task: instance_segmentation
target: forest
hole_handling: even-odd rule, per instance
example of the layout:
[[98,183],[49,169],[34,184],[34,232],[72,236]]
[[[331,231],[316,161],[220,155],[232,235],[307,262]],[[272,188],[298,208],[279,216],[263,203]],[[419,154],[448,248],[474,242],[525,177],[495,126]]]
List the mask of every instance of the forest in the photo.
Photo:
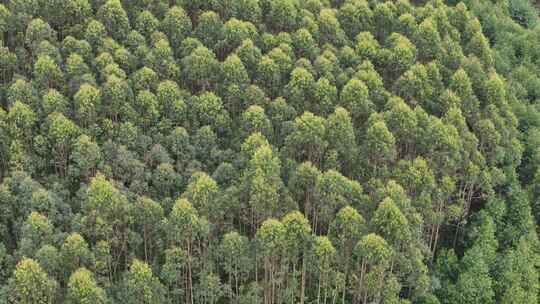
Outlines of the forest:
[[540,111],[540,25],[536,3],[525,0],[230,0],[1,0],[0,5],[0,304],[512,304],[540,304]]

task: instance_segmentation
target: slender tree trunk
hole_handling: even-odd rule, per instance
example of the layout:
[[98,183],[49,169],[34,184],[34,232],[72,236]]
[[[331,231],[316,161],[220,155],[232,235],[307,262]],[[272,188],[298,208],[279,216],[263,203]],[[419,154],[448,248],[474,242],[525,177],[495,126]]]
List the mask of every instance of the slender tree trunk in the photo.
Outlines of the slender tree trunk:
[[277,289],[279,288],[276,288],[276,273],[275,268],[277,268],[275,265],[274,261],[272,261],[271,266],[271,280],[272,284],[271,295],[271,302],[272,304],[278,302],[274,299],[276,299]]
[[325,273],[324,276],[323,282],[324,290],[324,295],[323,304],[326,304],[328,296],[328,292],[327,279],[327,275],[329,274]]
[[238,262],[235,266],[235,302],[238,302],[239,296],[239,289],[238,270],[238,266],[237,268]]
[[252,206],[251,211],[251,234],[254,236],[256,233],[255,215],[255,212]]
[[358,293],[357,291],[358,297],[358,301],[360,301],[363,288],[363,283],[365,272],[366,264],[364,260],[363,260],[361,264],[360,275],[358,286]]
[[436,252],[437,245],[439,237],[439,232],[441,224],[437,224],[436,229],[435,237],[432,252],[432,260],[434,259]]
[[[297,280],[296,275],[297,277],[296,263],[293,263],[293,277],[295,282]],[[294,304],[295,299],[294,292],[293,295],[291,298],[291,304]]]
[[458,236],[460,227],[460,223],[459,222],[456,226],[456,230],[454,235],[453,246],[453,247],[455,251]]
[[258,262],[257,247],[256,249],[257,245],[256,247],[255,245],[254,256],[255,262],[254,260],[255,268],[255,281],[258,285],[259,282],[258,277]]
[[367,303],[368,293],[369,292],[365,291],[364,294],[363,298],[362,303],[365,304]]
[[147,238],[147,227],[145,224],[143,230],[144,246],[145,262],[148,263],[148,255]]
[[305,298],[305,285],[306,281],[305,264],[305,256],[303,253],[302,260],[301,281],[300,292],[300,304],[304,304]]
[[189,303],[193,304],[193,291],[192,272],[192,268],[191,253],[191,249],[192,245],[191,242],[192,241],[188,242],[188,282],[189,290],[188,297]]
[[263,292],[264,296],[264,302],[265,304],[269,304],[269,299],[270,291],[269,293],[270,288],[269,283],[270,285],[269,264],[268,259],[266,256],[264,259],[264,283],[263,281],[264,288]]
[[320,271],[318,281],[317,299],[317,304],[320,304],[321,287],[322,274]]
[[346,287],[347,283],[346,276],[345,279],[345,280],[342,292],[342,304],[345,304]]
[[236,292],[233,291],[232,280],[232,274],[229,273],[228,279],[230,290],[229,292],[230,302],[233,303],[233,298],[234,298],[233,294]]

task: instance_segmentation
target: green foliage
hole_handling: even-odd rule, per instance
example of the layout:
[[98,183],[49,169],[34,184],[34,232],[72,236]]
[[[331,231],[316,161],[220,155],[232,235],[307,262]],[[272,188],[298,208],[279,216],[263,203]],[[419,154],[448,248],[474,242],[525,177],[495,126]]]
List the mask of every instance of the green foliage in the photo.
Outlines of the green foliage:
[[55,291],[57,287],[57,283],[54,280],[50,279],[37,262],[31,259],[25,258],[18,263],[8,284],[8,297],[11,302],[21,304],[51,303],[55,301]]
[[66,298],[67,303],[77,304],[90,303],[103,304],[107,301],[105,293],[103,289],[98,286],[93,276],[92,272],[84,268],[80,268],[75,272],[71,275],[68,285],[68,290]]
[[536,10],[533,5],[530,1],[516,0],[508,1],[509,16],[522,26],[532,28],[536,25],[537,21],[537,17]]
[[130,29],[130,22],[128,16],[126,12],[122,6],[121,2],[117,0],[108,0],[98,9],[97,14],[98,19],[104,26],[107,31],[116,39],[121,40],[125,39]]
[[190,55],[181,60],[184,68],[183,76],[187,84],[194,88],[196,87],[200,87],[204,90],[211,87],[218,74],[218,63],[213,52],[204,47],[197,47],[192,51]]
[[539,30],[534,3],[524,0],[494,1],[476,0],[456,1],[272,0],[123,1],[119,0],[16,0],[0,3],[0,303],[141,303],[200,304],[453,303],[538,303],[538,221],[540,217],[540,115]]
[[157,278],[153,274],[151,268],[146,264],[138,260],[134,260],[131,265],[124,279],[125,289],[124,293],[122,295],[122,301],[135,304],[163,303],[163,287]]

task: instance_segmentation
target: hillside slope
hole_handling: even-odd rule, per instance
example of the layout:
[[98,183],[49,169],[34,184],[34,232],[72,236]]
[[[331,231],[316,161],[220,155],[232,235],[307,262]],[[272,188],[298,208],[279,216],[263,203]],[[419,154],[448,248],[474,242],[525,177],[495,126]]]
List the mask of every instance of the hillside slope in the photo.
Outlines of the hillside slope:
[[10,0],[0,6],[0,303],[184,303],[188,304],[251,303],[351,304],[384,303],[531,303],[538,304],[539,278],[540,167],[540,29],[537,10],[526,0],[413,1],[341,0],[134,0]]

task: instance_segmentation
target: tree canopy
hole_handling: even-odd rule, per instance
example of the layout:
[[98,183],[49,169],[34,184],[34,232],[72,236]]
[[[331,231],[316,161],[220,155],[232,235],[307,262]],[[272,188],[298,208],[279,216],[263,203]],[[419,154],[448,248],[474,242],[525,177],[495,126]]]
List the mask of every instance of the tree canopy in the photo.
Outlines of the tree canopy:
[[537,4],[528,0],[396,1],[368,0],[132,0],[13,0],[0,3],[0,303],[141,304],[368,304],[539,303],[540,231],[540,55],[540,29]]

